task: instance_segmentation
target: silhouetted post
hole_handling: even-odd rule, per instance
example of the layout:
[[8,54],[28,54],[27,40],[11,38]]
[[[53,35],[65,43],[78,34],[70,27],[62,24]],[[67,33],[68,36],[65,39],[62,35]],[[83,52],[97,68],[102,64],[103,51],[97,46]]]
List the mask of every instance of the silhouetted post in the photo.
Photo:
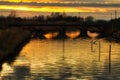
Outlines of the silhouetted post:
[[79,13],[79,19],[81,15],[79,11],[78,15]]
[[100,63],[101,55],[101,43],[99,39],[99,61]]
[[[110,40],[109,49],[109,73],[111,73],[111,50],[112,44],[111,46],[111,42]],[[113,22],[112,22],[112,26],[111,30],[113,31]],[[115,11],[115,15],[116,17],[116,13]],[[110,15],[112,16],[112,14]],[[112,21],[112,17],[111,18]]]
[[110,15],[111,17],[111,21],[112,19],[112,13]]
[[115,19],[117,19],[117,11],[115,9]]
[[111,72],[111,44],[110,42],[109,49],[109,72]]
[[93,39],[91,42],[91,52],[93,52]]
[[64,39],[65,35],[64,36],[65,32],[65,28],[62,28],[62,40],[63,46],[62,44],[63,49],[62,47],[63,51],[62,49],[63,53],[62,51],[63,55],[63,60],[64,62],[65,55],[64,54],[65,42],[65,37]]

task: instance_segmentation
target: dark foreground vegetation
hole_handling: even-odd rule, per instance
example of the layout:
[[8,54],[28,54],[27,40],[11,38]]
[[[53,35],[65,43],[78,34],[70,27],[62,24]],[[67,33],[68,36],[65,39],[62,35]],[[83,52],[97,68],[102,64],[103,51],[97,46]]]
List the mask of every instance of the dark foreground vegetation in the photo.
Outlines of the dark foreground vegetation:
[[[48,29],[46,29],[51,27],[49,26],[52,26],[51,31],[53,31],[59,26],[58,32],[59,30],[61,33],[60,37],[61,36],[66,36],[62,33],[65,33],[65,30],[73,30],[76,28],[81,30],[81,32],[82,36],[87,37],[86,33],[87,31],[88,30],[92,32],[97,32],[101,34],[100,37],[104,38],[107,40],[116,42],[120,42],[120,18],[112,19],[108,21],[106,20],[93,20],[95,19],[91,16],[89,16],[85,18],[74,16],[69,16],[64,13],[53,13],[49,16],[45,16],[41,15],[39,16],[35,16],[31,18],[25,18],[17,17],[14,12],[11,12],[9,16],[5,17],[6,16],[0,16],[0,67],[2,70],[2,64],[5,62],[11,63],[16,57],[19,53],[23,46],[30,40],[33,31],[36,35],[35,36],[39,37],[41,34],[47,32]],[[67,26],[72,26],[68,28]],[[27,25],[27,29],[26,27]],[[36,27],[37,25],[37,29]],[[46,26],[48,27],[45,27]]]
[[15,28],[13,29],[14,28],[10,28],[12,29],[0,30],[0,71],[2,68],[2,64],[5,62],[10,63],[14,61],[16,57],[17,56],[18,56],[20,51],[25,44],[29,41],[30,36],[30,32],[29,31]]

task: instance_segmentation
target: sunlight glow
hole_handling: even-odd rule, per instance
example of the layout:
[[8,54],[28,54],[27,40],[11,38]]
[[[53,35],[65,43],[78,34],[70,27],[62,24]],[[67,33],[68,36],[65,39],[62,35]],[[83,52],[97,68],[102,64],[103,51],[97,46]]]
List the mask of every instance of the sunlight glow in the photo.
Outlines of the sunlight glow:
[[[3,1],[12,2],[39,2],[37,3],[42,2],[58,2],[59,1],[60,2],[62,0],[51,0],[53,1],[49,0],[5,0]],[[3,0],[0,0],[1,1]]]
[[120,3],[120,1],[118,0],[106,0],[102,1],[98,0],[94,0],[94,2],[89,0],[0,0],[1,1],[14,2],[34,2],[38,3],[43,2],[47,2],[54,3],[52,2],[59,3],[57,2],[64,3],[103,3],[101,4],[105,3],[103,4],[116,3]]
[[49,32],[45,34],[44,33],[44,37],[48,39],[52,39],[58,36],[59,33],[57,32]]
[[11,6],[5,5],[1,5],[0,8],[2,10],[14,10],[27,11],[40,12],[107,12],[107,9],[103,8],[99,8],[87,7],[63,7],[53,6],[55,7],[51,6],[45,6],[41,7],[35,6],[32,7],[28,6]]
[[99,36],[99,33],[95,32],[94,33],[89,31],[87,31],[87,35],[93,39],[94,39]]
[[80,35],[80,31],[78,30],[74,31],[70,31],[66,32],[66,36],[68,36],[68,37],[73,39],[78,37]]

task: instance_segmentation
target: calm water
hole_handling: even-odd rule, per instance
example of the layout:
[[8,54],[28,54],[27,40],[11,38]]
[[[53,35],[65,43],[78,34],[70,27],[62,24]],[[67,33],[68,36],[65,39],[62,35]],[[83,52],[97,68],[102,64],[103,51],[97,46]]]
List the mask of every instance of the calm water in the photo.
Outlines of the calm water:
[[112,43],[111,68],[111,73],[108,71],[110,70],[109,63],[109,42],[105,42],[104,40],[101,40],[101,59],[99,63],[99,43],[97,39],[96,43],[93,46],[93,50],[91,53],[91,46],[90,39],[78,39],[74,40],[70,39],[66,39],[64,43],[64,48],[62,40],[32,40],[21,50],[20,55],[21,56],[18,56],[15,62],[10,66],[5,63],[3,66],[3,70],[1,74],[2,75],[1,80],[120,80],[120,44],[114,43]]

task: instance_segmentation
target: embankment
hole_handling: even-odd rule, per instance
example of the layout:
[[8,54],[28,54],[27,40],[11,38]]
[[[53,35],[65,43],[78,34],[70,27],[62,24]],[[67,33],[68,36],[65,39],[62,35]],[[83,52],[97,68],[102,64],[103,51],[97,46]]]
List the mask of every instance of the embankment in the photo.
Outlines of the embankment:
[[31,34],[30,31],[21,29],[19,28],[9,28],[5,29],[0,29],[0,69],[2,69],[2,65],[4,62],[11,63],[15,60],[16,56],[18,56],[20,51],[24,45],[28,42],[29,42]]

